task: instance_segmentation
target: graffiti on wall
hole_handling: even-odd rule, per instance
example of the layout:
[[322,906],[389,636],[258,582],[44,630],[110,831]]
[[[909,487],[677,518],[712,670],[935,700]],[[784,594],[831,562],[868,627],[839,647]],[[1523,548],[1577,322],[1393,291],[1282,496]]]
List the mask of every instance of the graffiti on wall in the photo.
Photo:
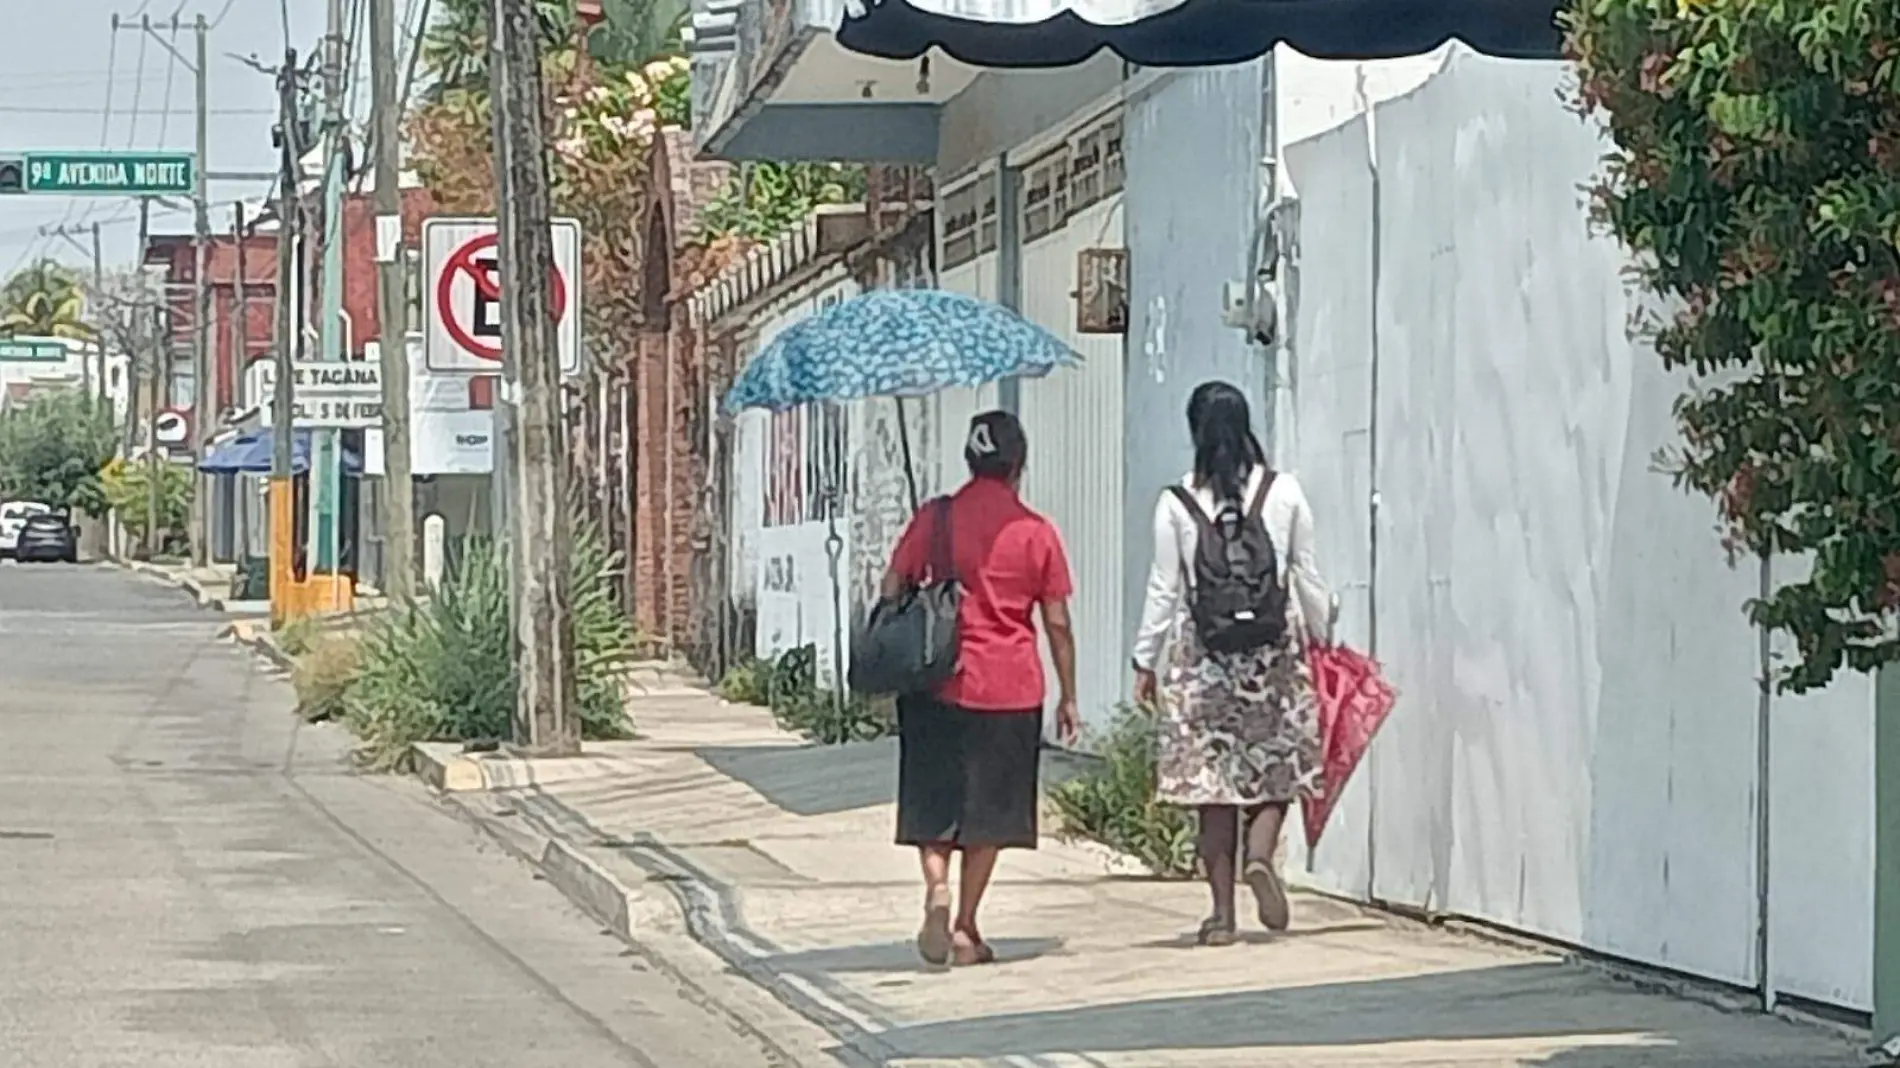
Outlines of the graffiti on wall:
[[849,473],[849,436],[847,416],[843,404],[823,402],[772,414],[769,431],[764,492],[764,526],[772,527],[824,520],[836,510],[842,514]]

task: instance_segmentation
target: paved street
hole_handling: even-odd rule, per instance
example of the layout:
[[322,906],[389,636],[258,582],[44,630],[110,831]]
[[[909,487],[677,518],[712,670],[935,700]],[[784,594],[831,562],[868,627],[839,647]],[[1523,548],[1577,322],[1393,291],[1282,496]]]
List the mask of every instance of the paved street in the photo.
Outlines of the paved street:
[[0,1064],[51,1068],[306,1068],[329,1065],[371,1068],[765,1065],[780,1060],[763,1042],[745,1036],[656,963],[627,949],[405,778],[352,775],[338,731],[297,726],[287,687],[218,635],[221,621],[155,581],[105,568],[0,565],[0,579],[0,919]]

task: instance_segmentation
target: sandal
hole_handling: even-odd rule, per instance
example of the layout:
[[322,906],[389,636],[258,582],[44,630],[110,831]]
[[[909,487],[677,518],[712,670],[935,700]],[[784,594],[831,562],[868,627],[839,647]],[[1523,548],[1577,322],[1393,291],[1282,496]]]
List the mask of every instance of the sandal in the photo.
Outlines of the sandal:
[[1210,917],[1203,921],[1197,931],[1196,939],[1197,945],[1210,947],[1232,945],[1237,939],[1236,925],[1232,921],[1218,917]]
[[924,921],[917,936],[917,946],[920,957],[929,965],[942,966],[949,963],[953,946],[953,939],[950,927],[951,909],[950,889],[946,886],[931,888],[927,895]]
[[1290,925],[1290,904],[1283,884],[1269,862],[1257,859],[1248,861],[1242,876],[1255,897],[1258,917],[1262,925],[1272,931],[1285,931]]
[[992,947],[976,933],[962,930],[952,932],[954,963],[959,966],[971,966],[991,964],[995,962],[996,955]]

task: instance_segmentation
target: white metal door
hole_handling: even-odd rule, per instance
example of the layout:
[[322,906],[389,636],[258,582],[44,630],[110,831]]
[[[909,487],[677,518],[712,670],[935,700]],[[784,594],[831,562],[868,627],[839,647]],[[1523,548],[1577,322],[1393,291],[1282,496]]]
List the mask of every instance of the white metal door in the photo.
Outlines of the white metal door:
[[[1122,197],[1118,194],[1074,214],[1066,226],[1027,245],[1022,255],[1023,315],[1067,341],[1083,357],[1083,365],[1022,383],[1020,414],[1030,441],[1030,457],[1023,490],[1026,501],[1056,524],[1064,539],[1076,588],[1072,611],[1076,626],[1078,701],[1086,724],[1104,726],[1123,692],[1130,636],[1123,632],[1123,449],[1124,335],[1082,335],[1075,331],[1076,258],[1081,249],[1123,245]],[[1048,680],[1050,703],[1058,696],[1052,671]]]

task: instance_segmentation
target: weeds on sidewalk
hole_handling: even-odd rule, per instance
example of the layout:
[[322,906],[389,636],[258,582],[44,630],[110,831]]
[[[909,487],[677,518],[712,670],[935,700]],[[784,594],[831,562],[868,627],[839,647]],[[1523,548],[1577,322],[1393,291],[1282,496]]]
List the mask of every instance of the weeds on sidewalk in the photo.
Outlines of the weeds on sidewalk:
[[1050,788],[1048,795],[1059,819],[1058,834],[1069,839],[1090,839],[1132,857],[1158,875],[1183,878],[1194,874],[1195,823],[1187,810],[1155,801],[1156,729],[1151,717],[1130,706],[1122,706],[1106,731],[1093,735],[1089,747],[1100,760],[1089,772]]
[[[509,605],[510,579],[505,557],[493,543],[471,542],[429,599],[389,612],[362,636],[360,664],[345,700],[345,722],[363,743],[359,755],[366,767],[392,768],[414,742],[430,740],[489,742],[508,738],[516,685]],[[576,533],[570,585],[582,733],[588,739],[620,738],[630,735],[620,682],[631,663],[636,637],[633,627],[613,600],[612,585],[616,560],[593,530],[584,528]]]
[[313,619],[305,617],[288,621],[275,632],[274,639],[277,646],[285,654],[292,657],[301,657],[310,651],[313,639],[319,630]]
[[789,649],[770,661],[747,658],[729,670],[719,684],[720,694],[728,701],[771,708],[780,726],[824,745],[878,739],[894,733],[895,723],[887,702],[874,702],[855,694],[835,694],[816,685],[816,645],[809,644]]
[[291,679],[297,698],[297,713],[308,722],[322,722],[342,717],[346,713],[348,696],[355,681],[359,662],[359,644],[354,638],[332,636],[304,642],[302,652],[296,654]]

